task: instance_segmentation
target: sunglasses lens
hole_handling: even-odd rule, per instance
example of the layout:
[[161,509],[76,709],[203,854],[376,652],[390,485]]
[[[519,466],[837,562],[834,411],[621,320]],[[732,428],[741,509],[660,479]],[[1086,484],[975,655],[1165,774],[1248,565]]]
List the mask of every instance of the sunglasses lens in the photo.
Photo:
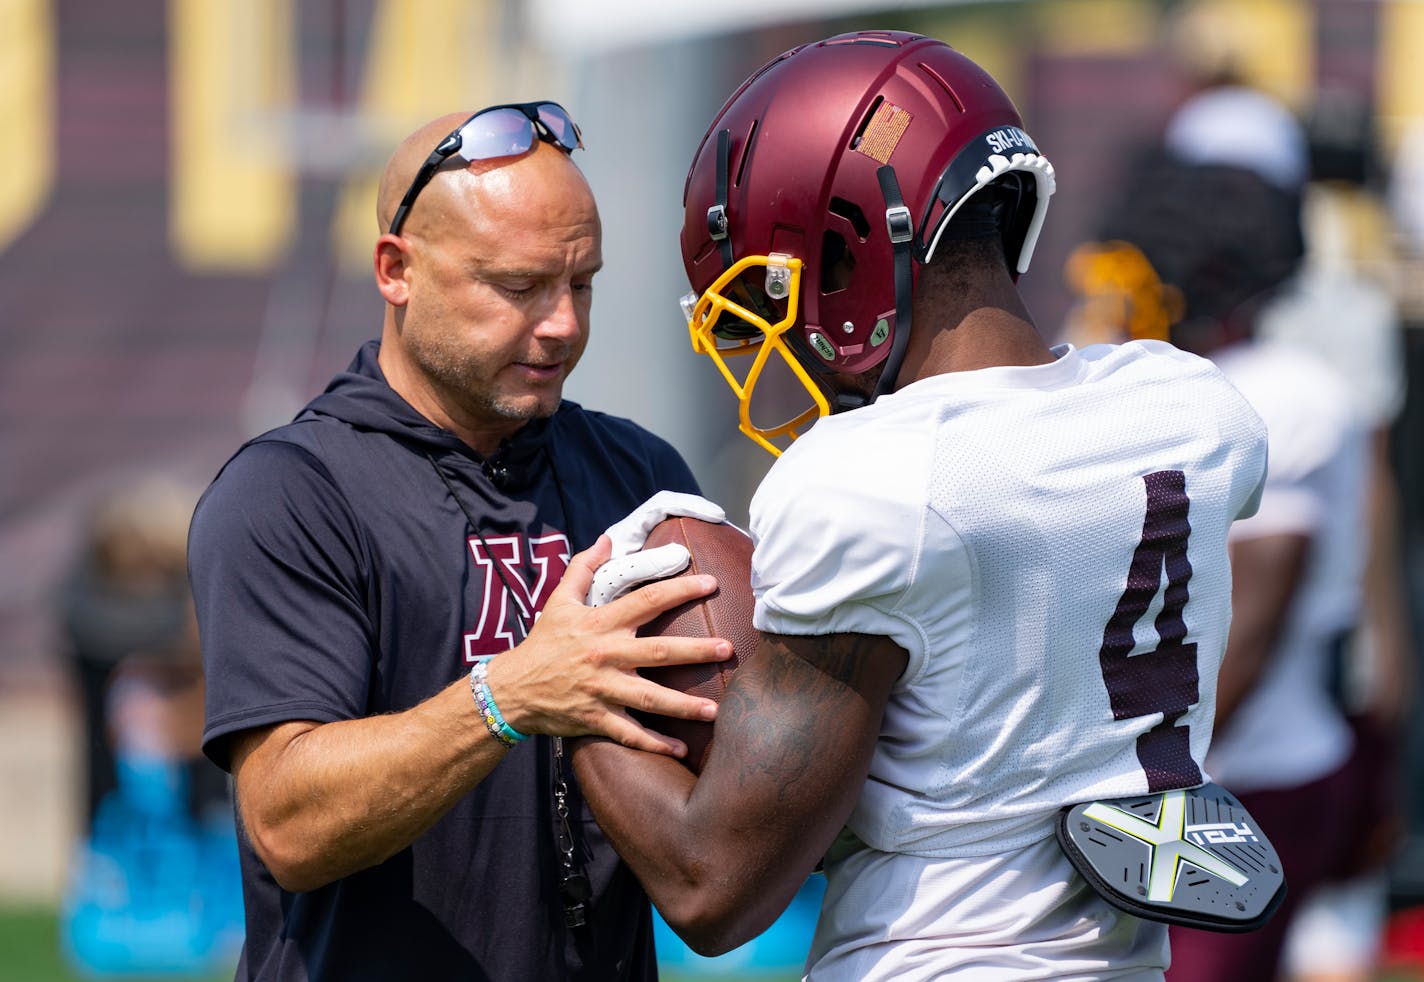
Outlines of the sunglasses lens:
[[461,147],[458,155],[470,161],[522,154],[533,146],[534,130],[532,123],[517,108],[503,108],[479,114],[461,130]]
[[539,119],[561,146],[570,151],[581,146],[581,139],[577,126],[562,107],[552,103],[541,103],[537,108]]

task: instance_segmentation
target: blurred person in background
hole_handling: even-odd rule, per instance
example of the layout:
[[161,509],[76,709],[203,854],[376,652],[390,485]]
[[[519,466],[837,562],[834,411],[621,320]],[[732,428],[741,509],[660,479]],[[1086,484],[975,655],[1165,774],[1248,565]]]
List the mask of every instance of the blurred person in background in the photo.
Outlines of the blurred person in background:
[[[197,491],[174,479],[156,476],[126,483],[98,501],[89,518],[81,549],[58,597],[57,611],[80,699],[86,777],[82,827],[87,832],[103,800],[117,788],[117,758],[120,752],[172,758],[188,769],[195,813],[226,795],[226,778],[197,752],[201,729],[202,677],[191,598],[187,577],[187,533]],[[141,702],[152,710],[136,716],[132,709]]]
[[247,931],[237,976],[249,980],[649,980],[656,976],[651,912],[645,894],[589,818],[559,738],[594,732],[658,754],[686,753],[684,744],[635,724],[626,706],[702,720],[716,714],[715,703],[658,686],[636,674],[638,665],[725,659],[731,645],[716,640],[637,638],[634,630],[659,612],[712,590],[710,577],[687,577],[643,589],[599,611],[582,605],[595,566],[610,554],[601,531],[660,489],[696,491],[691,470],[669,444],[635,424],[562,400],[563,385],[588,343],[593,281],[602,264],[600,217],[591,190],[573,158],[582,136],[562,106],[545,102],[490,107],[431,120],[396,147],[379,182],[373,272],[385,308],[379,333],[293,422],[249,441],[225,464],[196,507],[189,555],[208,687],[204,752],[235,776]]
[[[1362,598],[1370,533],[1367,504],[1372,488],[1370,423],[1362,419],[1351,381],[1307,342],[1309,314],[1298,307],[1319,280],[1297,277],[1305,253],[1300,200],[1310,167],[1303,127],[1284,106],[1257,90],[1227,81],[1207,87],[1189,98],[1170,119],[1161,150],[1133,172],[1133,180],[1103,224],[1101,248],[1080,252],[1070,272],[1091,297],[1074,328],[1103,327],[1116,310],[1120,335],[1169,327],[1173,343],[1212,358],[1264,417],[1270,437],[1270,464],[1260,511],[1232,528],[1232,626],[1219,684],[1215,732],[1206,771],[1238,795],[1278,847],[1290,888],[1277,916],[1259,931],[1231,936],[1173,927],[1171,981],[1277,978],[1283,941],[1297,911],[1327,884],[1352,878],[1384,862],[1393,814],[1388,795],[1390,774],[1368,741],[1358,741],[1346,716],[1338,684],[1344,646],[1364,620]],[[1350,320],[1335,307],[1330,326],[1349,344]],[[1295,337],[1279,323],[1293,311],[1303,320]],[[1094,262],[1117,268],[1120,274],[1091,280]],[[1392,715],[1393,690],[1381,695],[1384,716]],[[1367,952],[1379,920],[1362,928]],[[1132,284],[1109,303],[1113,284]],[[1360,316],[1375,318],[1379,308],[1366,303]]]
[[83,974],[136,974],[202,970],[231,966],[241,919],[229,778],[201,754],[204,688],[196,625],[186,572],[186,539],[197,490],[165,475],[128,482],[103,498],[93,510],[80,556],[61,594],[59,607],[80,689],[88,792],[79,841],[71,857],[61,913],[62,949]]
[[1283,974],[1296,982],[1365,982],[1373,977],[1380,962],[1389,898],[1387,863],[1399,838],[1402,819],[1400,788],[1404,731],[1415,682],[1415,666],[1401,543],[1403,529],[1397,479],[1392,462],[1391,431],[1405,399],[1405,378],[1401,315],[1389,285],[1395,235],[1375,185],[1374,132],[1368,105],[1342,91],[1327,91],[1320,94],[1306,120],[1310,151],[1310,180],[1303,193],[1303,220],[1306,248],[1303,266],[1259,316],[1259,336],[1312,349],[1342,375],[1369,443],[1367,506],[1368,543],[1360,622],[1342,646],[1334,682],[1356,742],[1348,766],[1361,777],[1360,793],[1370,795],[1380,818],[1359,831],[1360,850],[1341,876],[1306,899],[1287,938]]
[[[1411,380],[1424,368],[1424,231],[1424,119],[1417,116],[1409,122],[1390,156],[1386,200],[1390,216],[1398,230],[1396,268],[1392,281],[1406,327],[1407,351]],[[1386,960],[1424,974],[1424,716],[1416,712],[1406,728],[1406,838],[1391,872],[1394,905],[1387,934]],[[1407,439],[1399,443],[1397,461],[1402,491],[1403,526],[1401,540],[1417,643],[1424,634],[1424,509],[1424,455],[1418,453],[1420,416],[1418,394],[1410,392],[1398,432]],[[1416,651],[1415,700],[1424,699],[1418,660],[1424,652]]]

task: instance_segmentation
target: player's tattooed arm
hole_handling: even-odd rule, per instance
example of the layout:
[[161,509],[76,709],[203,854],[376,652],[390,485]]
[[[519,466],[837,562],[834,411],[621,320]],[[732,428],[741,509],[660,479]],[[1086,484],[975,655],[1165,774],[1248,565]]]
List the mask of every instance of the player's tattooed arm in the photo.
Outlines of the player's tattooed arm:
[[679,763],[604,743],[580,746],[574,757],[579,779],[601,825],[642,881],[669,924],[695,949],[709,955],[735,947],[764,930],[789,902],[848,818],[865,780],[891,686],[905,668],[906,653],[887,638],[845,634],[815,637],[769,636],[739,668],[721,702],[711,757],[697,780]]
[[[856,633],[813,637],[769,636],[763,641],[761,684],[732,686],[724,697],[718,712],[727,720],[722,730],[737,733],[737,754],[722,761],[741,786],[768,777],[784,799],[804,792],[804,782],[815,776],[810,766],[824,749],[825,719],[853,717],[863,710],[861,688],[874,685],[874,674],[868,666],[885,664],[872,656],[878,647],[888,642]],[[732,745],[731,739],[722,741],[724,747]]]

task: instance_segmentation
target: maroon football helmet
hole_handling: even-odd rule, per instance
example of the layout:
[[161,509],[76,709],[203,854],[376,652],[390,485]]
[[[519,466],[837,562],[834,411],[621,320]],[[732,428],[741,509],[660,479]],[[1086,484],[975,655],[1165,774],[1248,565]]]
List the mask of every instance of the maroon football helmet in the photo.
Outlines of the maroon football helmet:
[[[919,272],[964,204],[988,186],[1004,199],[997,220],[1013,275],[1026,271],[1054,184],[1053,169],[1025,132],[1013,103],[988,74],[943,42],[915,34],[887,31],[846,34],[790,50],[768,63],[744,82],[715,118],[696,153],[685,185],[681,248],[692,291],[683,301],[695,350],[713,358],[741,403],[741,430],[775,455],[774,436],[795,439],[801,427],[833,410],[811,373],[861,373],[885,362],[875,395],[893,390],[908,336],[910,299]],[[751,423],[749,412],[752,391],[775,350],[810,394],[814,405],[781,425],[763,428]],[[726,361],[730,356],[747,356],[751,366],[739,380]]]

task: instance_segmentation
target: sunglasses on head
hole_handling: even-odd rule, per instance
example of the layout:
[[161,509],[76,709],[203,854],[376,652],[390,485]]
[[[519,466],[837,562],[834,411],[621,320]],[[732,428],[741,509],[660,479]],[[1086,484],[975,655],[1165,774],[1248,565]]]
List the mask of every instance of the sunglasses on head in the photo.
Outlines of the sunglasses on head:
[[549,100],[529,103],[496,105],[477,111],[441,141],[421,166],[396,211],[389,229],[390,234],[397,234],[420,191],[449,157],[458,156],[468,162],[523,154],[534,147],[536,139],[552,144],[567,153],[582,147],[580,130],[563,107]]

